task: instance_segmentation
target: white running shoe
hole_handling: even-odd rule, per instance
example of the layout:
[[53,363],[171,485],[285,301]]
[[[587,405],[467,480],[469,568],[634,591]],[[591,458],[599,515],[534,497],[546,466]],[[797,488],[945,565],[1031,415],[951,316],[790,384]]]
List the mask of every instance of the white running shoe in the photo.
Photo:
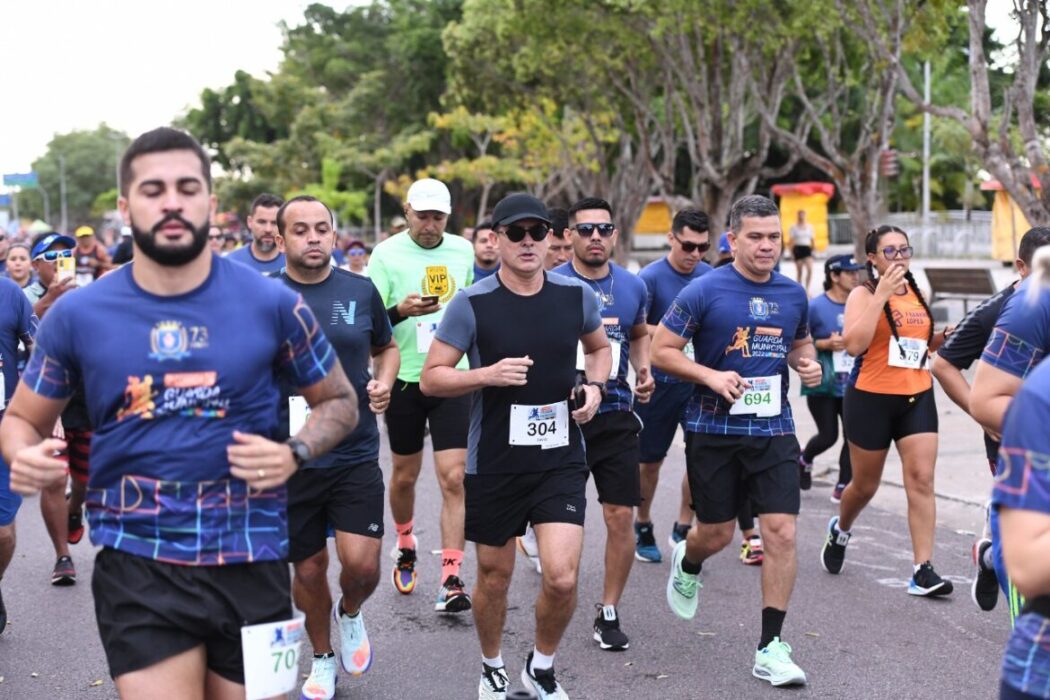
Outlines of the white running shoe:
[[525,534],[521,537],[517,537],[517,544],[519,549],[527,558],[534,568],[537,574],[541,574],[542,570],[539,555],[538,545],[535,532],[531,524],[527,528]]
[[331,700],[335,695],[335,689],[337,677],[337,662],[334,655],[326,658],[313,657],[311,673],[302,686],[301,693],[302,700]]

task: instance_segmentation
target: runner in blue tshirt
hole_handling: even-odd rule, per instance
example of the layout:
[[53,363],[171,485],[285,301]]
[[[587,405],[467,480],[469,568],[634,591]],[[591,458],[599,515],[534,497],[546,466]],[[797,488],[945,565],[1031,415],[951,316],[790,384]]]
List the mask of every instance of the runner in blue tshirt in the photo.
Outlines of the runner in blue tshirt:
[[[858,271],[864,268],[849,255],[837,255],[828,258],[825,263],[824,293],[811,299],[809,309],[810,328],[822,367],[822,382],[817,388],[802,387],[802,395],[806,397],[809,410],[815,421],[818,433],[808,441],[800,457],[800,485],[802,490],[810,490],[812,483],[812,466],[815,458],[833,446],[838,439],[838,427],[843,415],[843,402],[849,374],[853,366],[853,358],[846,352],[843,336],[845,304],[850,293],[859,283]],[[839,503],[845,486],[851,481],[852,473],[848,443],[844,439],[839,458],[839,475],[831,496],[832,503]]]
[[[593,475],[607,530],[603,592],[594,624],[594,638],[603,650],[626,650],[630,641],[622,630],[617,609],[629,576],[634,554],[632,532],[633,510],[640,502],[638,436],[642,423],[632,411],[634,404],[648,402],[655,385],[650,372],[649,353],[650,338],[645,322],[649,290],[637,276],[610,261],[618,236],[610,204],[601,198],[583,198],[569,208],[569,224],[573,234],[573,259],[551,271],[580,281],[594,293],[612,351],[612,364],[604,397],[597,416],[582,427],[588,466]],[[636,371],[636,383],[633,390],[628,381],[629,366]],[[582,345],[577,354],[577,371],[584,371]]]
[[[1050,526],[1050,433],[1046,430],[1050,417],[1050,363],[1042,362],[1030,372],[1010,404],[1002,428],[1002,439],[992,504],[993,511],[998,517],[992,520],[993,540],[1002,545],[1006,571],[1013,585],[1027,599],[1015,622],[1003,659],[1000,699],[1013,700],[1028,698],[1050,698],[1050,652],[1045,641],[1050,618],[1050,551],[1045,543],[1045,534]],[[1032,314],[1032,298],[1038,299],[1039,311],[1045,313],[1050,292],[1050,249],[1044,247],[1034,257],[1032,275],[1026,283],[1032,286],[1032,292],[1021,288],[1011,298]]]
[[[83,380],[94,431],[86,506],[93,544],[100,547],[92,582],[99,631],[118,693],[124,697],[152,697],[160,687],[171,697],[243,695],[246,668],[272,668],[272,658],[243,658],[240,627],[271,622],[288,642],[303,629],[290,618],[285,482],[304,462],[333,448],[357,422],[357,399],[311,310],[293,292],[245,267],[214,255],[207,245],[208,222],[217,202],[211,194],[210,163],[199,143],[183,132],[163,127],[137,137],[122,157],[120,210],[134,231],[134,262],[57,301],[41,325],[33,352],[0,430],[0,443],[11,466],[13,490],[29,495],[66,476],[66,464],[52,455],[65,444],[47,436],[79,381]],[[277,432],[278,375],[305,397],[313,412],[294,438],[282,443],[271,439]]]
[[[308,195],[289,199],[277,213],[278,241],[287,263],[278,278],[301,296],[319,321],[358,397],[358,426],[327,454],[304,465],[288,482],[289,559],[294,565],[293,593],[296,607],[306,615],[306,627],[314,653],[310,676],[304,682],[300,696],[306,700],[328,700],[336,695],[337,661],[331,645],[331,622],[334,617],[340,630],[340,663],[349,674],[359,676],[370,668],[373,657],[361,607],[375,589],[379,579],[380,548],[383,535],[384,483],[379,463],[379,434],[375,414],[385,411],[399,366],[399,357],[386,309],[376,288],[367,277],[331,267],[336,238],[333,215],[324,203]],[[293,434],[306,416],[303,398],[283,391],[280,406],[280,435]],[[327,535],[330,526],[335,532],[335,547],[342,569],[339,579],[342,595],[334,609],[327,579],[328,561]],[[373,361],[375,377],[368,370]]]
[[277,212],[283,202],[281,198],[269,193],[264,193],[257,196],[251,204],[246,223],[252,237],[249,243],[227,254],[227,258],[248,266],[264,274],[278,272],[284,267],[285,257],[278,247],[275,238],[277,231],[276,218]]
[[[770,199],[755,195],[739,199],[730,210],[730,237],[735,261],[686,285],[664,317],[653,339],[653,365],[697,385],[687,408],[686,460],[697,524],[675,548],[667,590],[668,604],[678,616],[691,620],[697,609],[698,578],[702,563],[731,543],[738,507],[748,497],[759,518],[765,546],[762,580],[762,630],[752,674],[777,686],[807,682],[804,672],[791,660],[791,648],[781,640],[781,631],[796,573],[795,522],[800,506],[798,458],[799,448],[788,398],[788,366],[794,368],[808,387],[820,384],[821,370],[808,330],[808,299],[801,286],[773,270],[781,249],[781,227],[778,209]],[[696,361],[688,360],[681,350],[692,339]]]
[[[0,278],[0,367],[0,419],[2,419],[18,381],[18,358],[20,341],[27,350],[32,347],[37,328],[37,319],[29,302],[19,285],[8,279]],[[9,470],[6,461],[0,457],[0,581],[13,556],[15,547],[15,518],[22,501],[21,496],[11,490]],[[0,592],[0,635],[7,625],[7,612]]]
[[[636,540],[635,556],[641,561],[661,562],[662,555],[656,543],[651,515],[652,502],[657,488],[660,469],[684,415],[684,410],[693,388],[690,383],[681,381],[657,368],[652,369],[655,387],[651,400],[635,408],[644,425],[639,437],[641,499],[634,524]],[[649,305],[646,321],[651,338],[663,316],[681,290],[689,283],[713,269],[702,259],[710,248],[709,220],[705,213],[694,209],[684,209],[675,215],[668,238],[671,249],[667,256],[646,266],[638,274],[648,289]],[[678,517],[672,527],[669,539],[672,548],[685,537],[692,523],[691,499],[688,492],[688,481],[683,473],[681,500]],[[692,344],[687,344],[684,350],[687,357],[692,357]]]

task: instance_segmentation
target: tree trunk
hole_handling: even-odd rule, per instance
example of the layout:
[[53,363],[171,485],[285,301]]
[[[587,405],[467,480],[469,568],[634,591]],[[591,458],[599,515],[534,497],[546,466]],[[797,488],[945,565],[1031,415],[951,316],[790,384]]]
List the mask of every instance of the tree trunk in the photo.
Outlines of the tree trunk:
[[374,235],[373,242],[374,244],[379,242],[382,230],[381,211],[381,204],[382,188],[386,178],[386,170],[384,169],[374,178],[374,199],[373,203],[374,231]]
[[477,211],[477,217],[475,222],[475,226],[480,223],[486,218],[486,214],[488,210],[488,202],[494,183],[487,181],[483,183],[479,204]]

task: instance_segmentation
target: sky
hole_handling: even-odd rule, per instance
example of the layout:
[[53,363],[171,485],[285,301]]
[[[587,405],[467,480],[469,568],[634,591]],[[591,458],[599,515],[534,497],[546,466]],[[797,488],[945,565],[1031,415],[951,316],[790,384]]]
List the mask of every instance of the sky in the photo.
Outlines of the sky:
[[[238,68],[260,76],[278,67],[282,37],[278,24],[283,20],[293,27],[300,23],[308,1],[290,0],[3,0],[0,47],[0,173],[28,172],[32,161],[44,154],[52,135],[76,129],[92,130],[102,121],[133,136],[167,123],[197,104],[201,92],[205,87],[220,88],[230,84]],[[988,25],[1002,29],[1009,25],[1006,2],[991,2],[988,8]],[[328,4],[341,9],[352,3],[345,0],[330,0]],[[998,38],[1010,41],[1003,31]]]
[[[32,161],[44,154],[53,135],[77,129],[92,130],[102,121],[133,136],[169,122],[197,104],[205,87],[219,88],[231,83],[238,68],[259,76],[278,68],[282,35],[277,23],[300,24],[308,1],[283,0],[4,0],[0,31],[0,173],[27,172]],[[336,1],[327,3],[341,9],[349,3]]]

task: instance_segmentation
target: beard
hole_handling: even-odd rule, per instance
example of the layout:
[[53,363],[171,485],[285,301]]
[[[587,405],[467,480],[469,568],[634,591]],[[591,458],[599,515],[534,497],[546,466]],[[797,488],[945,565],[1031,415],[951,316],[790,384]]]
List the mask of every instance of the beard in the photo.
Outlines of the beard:
[[[131,223],[132,233],[135,244],[144,255],[160,265],[168,267],[177,267],[185,265],[196,259],[208,245],[208,232],[211,224],[206,220],[200,227],[195,227],[187,220],[178,214],[173,212],[164,217],[147,232],[139,229],[133,221]],[[157,245],[156,239],[162,227],[172,221],[178,222],[193,233],[190,244],[173,247]]]
[[255,242],[260,252],[267,254],[273,251],[276,247],[276,242],[272,239],[265,241],[262,239],[256,239]]

